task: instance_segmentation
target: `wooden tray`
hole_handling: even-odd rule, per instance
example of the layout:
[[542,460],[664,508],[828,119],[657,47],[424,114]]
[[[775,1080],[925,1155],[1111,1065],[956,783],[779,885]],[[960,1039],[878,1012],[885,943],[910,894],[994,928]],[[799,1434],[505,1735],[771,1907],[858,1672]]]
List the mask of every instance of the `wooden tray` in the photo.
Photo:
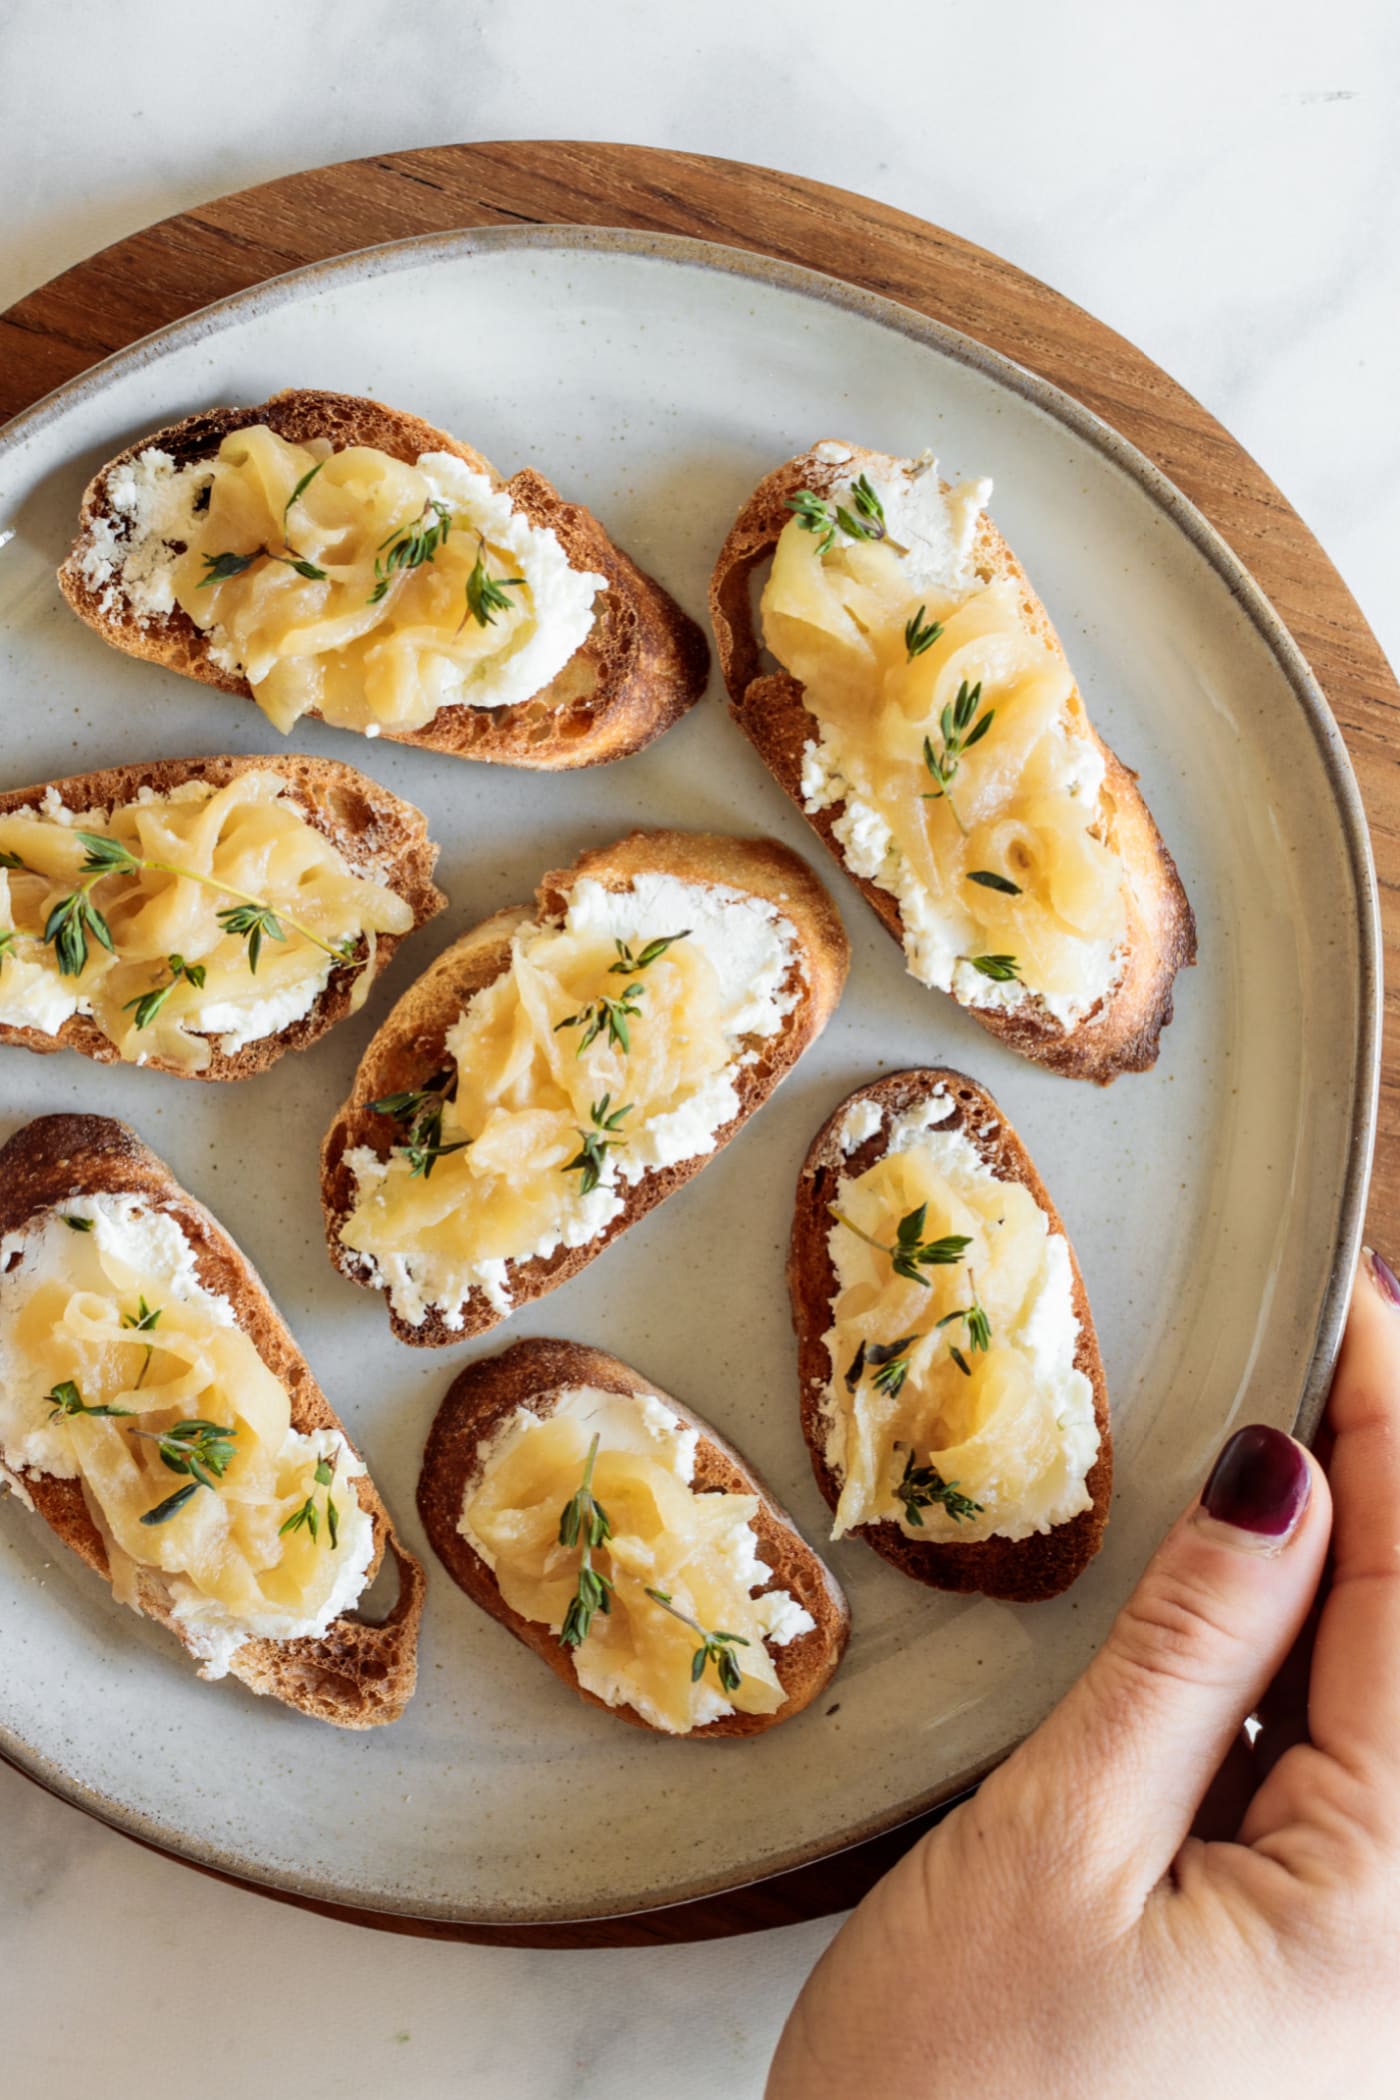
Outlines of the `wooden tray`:
[[[951,234],[862,197],[760,168],[644,148],[545,141],[449,146],[313,170],[219,200],[140,232],[70,270],[0,315],[0,420],[150,331],[284,271],[386,240],[477,225],[543,223],[617,226],[698,236],[816,268],[911,306],[1012,357],[1076,398],[1138,446],[1197,505],[1253,573],[1308,659],[1345,733],[1373,830],[1387,951],[1400,932],[1400,794],[1394,782],[1394,751],[1400,739],[1400,688],[1348,591],[1311,534],[1261,470],[1196,402],[1131,345],[1038,281]],[[719,1899],[604,1924],[490,1932],[326,1908],[329,1915],[431,1937],[556,1946],[639,1944],[717,1936],[816,1916],[853,1903],[927,1825],[918,1823],[821,1864]],[[1384,1247],[1400,1184],[1400,1042],[1389,998],[1371,1215],[1373,1235]]]

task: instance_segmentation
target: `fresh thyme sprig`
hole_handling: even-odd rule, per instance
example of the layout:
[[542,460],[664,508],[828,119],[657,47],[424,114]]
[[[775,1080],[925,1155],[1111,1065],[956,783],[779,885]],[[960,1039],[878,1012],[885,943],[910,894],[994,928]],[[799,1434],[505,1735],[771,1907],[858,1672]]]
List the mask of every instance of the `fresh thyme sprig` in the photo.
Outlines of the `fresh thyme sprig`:
[[692,1629],[701,1638],[692,1658],[691,1681],[698,1684],[708,1663],[714,1662],[721,1688],[731,1694],[739,1689],[743,1678],[732,1647],[751,1645],[746,1637],[722,1630],[709,1630],[689,1614],[675,1606],[668,1592],[648,1587],[644,1593],[674,1617]]
[[966,961],[974,969],[991,981],[1004,982],[1020,980],[1020,968],[1018,960],[1014,955],[996,954],[959,957],[959,961]]
[[607,1150],[618,1148],[626,1140],[614,1134],[619,1131],[623,1118],[632,1111],[633,1104],[625,1104],[610,1113],[610,1094],[606,1093],[589,1107],[591,1130],[578,1129],[577,1133],[582,1142],[580,1151],[562,1170],[566,1172],[581,1171],[581,1194],[586,1196],[596,1189],[601,1179]]
[[131,1416],[135,1410],[100,1404],[89,1405],[83,1401],[79,1387],[72,1381],[62,1381],[54,1386],[45,1397],[50,1405],[50,1421],[81,1415],[97,1417]]
[[394,1149],[401,1151],[409,1163],[411,1178],[429,1178],[437,1159],[468,1146],[470,1139],[442,1143],[442,1121],[445,1104],[457,1096],[458,1069],[454,1066],[436,1072],[418,1088],[397,1092],[370,1102],[370,1109],[401,1124],[405,1142]]
[[139,1031],[147,1027],[156,1017],[183,978],[197,989],[204,986],[206,978],[205,965],[188,963],[177,952],[167,956],[169,975],[167,981],[125,1003],[122,1010],[135,1012],[134,1026]]
[[630,1050],[629,1021],[639,1017],[641,1010],[636,1001],[645,988],[641,983],[628,985],[616,998],[604,995],[555,1024],[554,1033],[577,1027],[581,1030],[575,1055],[581,1057],[599,1035],[605,1033],[609,1043],[614,1044],[626,1055]]
[[72,1214],[64,1214],[64,1221],[72,1231],[84,1233],[91,1233],[95,1228],[95,1220]]
[[963,680],[955,700],[945,705],[940,714],[941,751],[935,752],[931,738],[925,736],[923,750],[925,766],[938,785],[921,799],[946,800],[960,831],[966,836],[967,830],[951,793],[951,784],[958,773],[963,756],[987,734],[995,720],[995,708],[979,715],[982,687],[980,679],[974,686]]
[[970,1241],[970,1236],[951,1234],[930,1242],[923,1238],[927,1207],[925,1202],[899,1220],[893,1245],[880,1241],[856,1225],[833,1204],[828,1206],[830,1213],[840,1224],[871,1246],[890,1256],[895,1274],[931,1289],[931,1279],[920,1273],[922,1268],[957,1264]]
[[410,571],[432,560],[449,536],[452,520],[448,506],[434,498],[429,498],[420,515],[406,527],[396,528],[376,548],[375,569],[376,582],[366,602],[371,605],[381,603],[398,573]]
[[817,554],[824,555],[834,544],[838,529],[854,540],[881,541],[888,535],[881,499],[863,473],[853,484],[852,495],[855,512],[804,488],[785,500],[785,507],[796,514],[803,529],[819,535]]
[[911,662],[931,648],[941,637],[944,631],[943,623],[937,620],[924,624],[925,605],[921,602],[916,613],[905,623],[904,632],[907,660]]
[[592,1493],[592,1480],[601,1437],[595,1432],[589,1445],[580,1486],[561,1511],[558,1533],[558,1544],[579,1551],[580,1561],[575,1596],[571,1599],[563,1621],[559,1639],[562,1646],[575,1649],[587,1638],[595,1613],[610,1614],[612,1584],[609,1578],[593,1566],[592,1553],[605,1545],[612,1532],[606,1512]]
[[872,1385],[892,1398],[897,1397],[907,1379],[910,1368],[908,1352],[918,1337],[911,1334],[886,1345],[872,1344],[862,1339],[845,1377],[847,1390],[854,1393],[864,1373],[870,1371]]
[[[952,1310],[936,1323],[939,1330],[959,1322],[966,1322],[968,1349],[974,1353],[985,1353],[990,1349],[991,1331],[988,1317],[978,1298],[973,1270],[969,1266],[968,1279],[973,1301],[969,1306]],[[971,1376],[971,1368],[963,1351],[950,1341],[949,1352],[954,1363],[965,1376]]]
[[206,573],[199,581],[198,589],[221,583],[243,573],[262,557],[286,565],[307,580],[326,581],[327,572],[302,555],[290,542],[288,531],[289,516],[292,509],[327,462],[323,459],[317,462],[300,477],[286,502],[282,515],[283,544],[280,552],[264,545],[244,554],[228,551],[213,555],[203,554]]
[[[238,1426],[221,1424],[202,1418],[181,1420],[166,1431],[132,1430],[130,1434],[156,1443],[162,1463],[173,1472],[191,1475],[194,1484],[214,1489],[234,1457]],[[141,1521],[156,1521],[152,1516]]]
[[[121,1327],[142,1334],[150,1333],[156,1328],[161,1316],[161,1308],[149,1308],[143,1294],[138,1299],[138,1313],[122,1315]],[[139,1390],[143,1383],[149,1370],[154,1352],[154,1344],[147,1342],[144,1346],[143,1364],[135,1382],[134,1390]]]
[[673,945],[690,937],[690,930],[686,929],[674,935],[654,938],[645,943],[639,951],[634,952],[630,944],[615,938],[614,944],[618,959],[609,966],[609,974],[630,975],[645,971]]
[[224,931],[248,940],[250,969],[255,972],[263,935],[280,940],[286,937],[282,922],[338,963],[354,961],[358,937],[330,942],[284,911],[279,915],[268,902],[209,875],[168,862],[136,855],[114,838],[79,830],[74,834],[85,848],[79,887],[53,905],[42,938],[54,945],[61,975],[80,976],[89,956],[89,934],[111,953],[116,952],[109,924],[90,896],[95,885],[106,877],[149,871],[186,879],[240,902],[216,915]]
[[5,958],[12,950],[14,943],[18,936],[16,928],[0,928],[0,967]]
[[478,534],[478,551],[476,561],[468,577],[466,587],[467,610],[460,625],[465,626],[467,618],[474,618],[482,628],[495,624],[496,613],[512,611],[513,603],[506,594],[510,588],[524,588],[526,580],[522,577],[493,578],[487,569],[485,561],[486,543],[484,536]]
[[26,865],[21,856],[9,850],[0,850],[0,869],[13,870],[26,870]]
[[[313,1474],[314,1484],[327,1489],[325,1513],[329,1546],[333,1552],[338,1544],[339,1513],[329,1489],[333,1479],[334,1463],[333,1458],[323,1455],[318,1461]],[[319,1537],[320,1517],[315,1504],[314,1488],[304,1501],[279,1527],[279,1536],[284,1536],[306,1527],[314,1543]]]
[[966,880],[1009,896],[1018,896],[1022,894],[1022,888],[1009,878],[990,870],[969,871]]
[[907,1522],[913,1527],[923,1528],[921,1510],[941,1505],[956,1523],[983,1513],[983,1506],[960,1491],[956,1481],[947,1482],[933,1466],[916,1466],[913,1448],[908,1451],[903,1477],[894,1489],[895,1498],[904,1504]]

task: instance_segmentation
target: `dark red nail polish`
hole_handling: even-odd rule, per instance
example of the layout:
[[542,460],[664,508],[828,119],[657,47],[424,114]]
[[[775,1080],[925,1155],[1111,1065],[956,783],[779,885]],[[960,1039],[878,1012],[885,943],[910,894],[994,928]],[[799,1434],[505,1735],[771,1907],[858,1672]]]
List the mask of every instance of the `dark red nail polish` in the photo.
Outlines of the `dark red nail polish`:
[[1201,1507],[1212,1519],[1266,1539],[1281,1540],[1292,1532],[1307,1505],[1311,1489],[1311,1473],[1302,1449],[1280,1429],[1256,1424],[1237,1431],[1223,1447],[1201,1494]]
[[1369,1249],[1368,1254],[1373,1275],[1382,1293],[1393,1305],[1400,1306],[1400,1279],[1385,1259],[1373,1249]]

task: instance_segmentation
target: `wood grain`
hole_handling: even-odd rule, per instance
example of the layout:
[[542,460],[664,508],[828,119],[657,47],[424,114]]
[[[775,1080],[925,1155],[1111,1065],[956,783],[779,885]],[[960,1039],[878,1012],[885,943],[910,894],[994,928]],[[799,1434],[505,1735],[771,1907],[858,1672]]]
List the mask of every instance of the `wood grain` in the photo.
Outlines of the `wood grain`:
[[[1015,359],[1079,400],[1146,453],[1203,512],[1259,582],[1309,661],[1345,734],[1370,820],[1382,897],[1387,966],[1400,939],[1400,687],[1348,590],[1308,529],[1262,470],[1197,402],[1131,344],[1038,280],[950,233],[875,201],[762,167],[624,145],[537,141],[447,146],[315,169],[213,201],[135,234],[43,285],[0,316],[0,419],[9,418],[97,361],[166,323],[286,271],[378,242],[478,225],[553,223],[621,227],[697,236],[817,269],[908,305]],[[851,1905],[932,1818],[834,1859],[722,1899],[594,1926],[494,1933],[335,1910],[327,1914],[433,1937],[545,1946],[648,1944],[760,1929]],[[1400,1192],[1400,973],[1387,997],[1384,1060],[1370,1233],[1395,1251]]]

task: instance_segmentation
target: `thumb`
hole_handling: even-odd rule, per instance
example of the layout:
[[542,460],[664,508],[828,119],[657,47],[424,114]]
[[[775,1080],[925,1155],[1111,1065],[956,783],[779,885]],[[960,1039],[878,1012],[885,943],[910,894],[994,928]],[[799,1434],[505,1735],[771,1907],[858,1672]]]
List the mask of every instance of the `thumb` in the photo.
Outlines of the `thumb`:
[[1208,1785],[1299,1633],[1321,1577],[1332,1520],[1326,1476],[1304,1447],[1277,1429],[1258,1425],[1240,1430],[1224,1446],[1196,1505],[1180,1519],[1154,1557],[1088,1671],[1010,1763],[1053,1817],[1079,1860],[1099,1861],[1102,1879],[1118,1882],[1139,1903],[1166,1871],[1187,1835]]

